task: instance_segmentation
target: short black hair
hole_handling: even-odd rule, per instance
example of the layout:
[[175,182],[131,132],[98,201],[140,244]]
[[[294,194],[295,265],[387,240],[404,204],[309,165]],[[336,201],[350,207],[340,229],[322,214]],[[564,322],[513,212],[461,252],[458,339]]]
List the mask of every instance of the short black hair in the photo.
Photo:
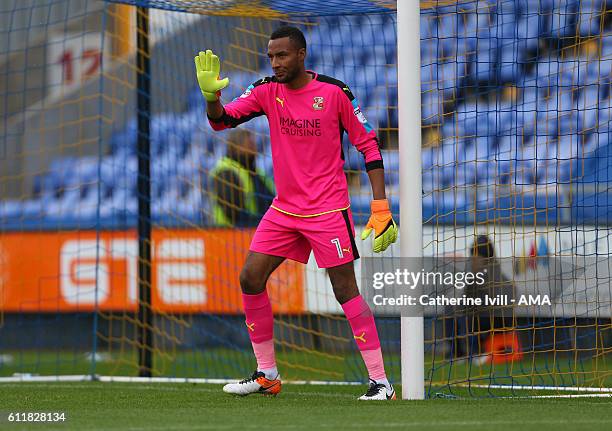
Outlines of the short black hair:
[[270,37],[270,40],[278,39],[288,37],[295,45],[299,49],[304,48],[305,50],[307,46],[305,37],[301,30],[296,27],[290,26],[282,26],[273,31]]
[[494,247],[492,243],[487,235],[479,235],[474,242],[470,251],[470,255],[487,258],[494,258]]

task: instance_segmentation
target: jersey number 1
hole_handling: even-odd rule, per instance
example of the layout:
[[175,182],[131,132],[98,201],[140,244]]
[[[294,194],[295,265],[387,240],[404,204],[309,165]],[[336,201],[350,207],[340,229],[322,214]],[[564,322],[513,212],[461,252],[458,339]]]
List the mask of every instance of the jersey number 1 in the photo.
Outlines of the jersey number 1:
[[332,242],[336,247],[338,254],[339,258],[343,259],[343,252],[340,243],[339,238],[335,238],[331,240],[331,244]]

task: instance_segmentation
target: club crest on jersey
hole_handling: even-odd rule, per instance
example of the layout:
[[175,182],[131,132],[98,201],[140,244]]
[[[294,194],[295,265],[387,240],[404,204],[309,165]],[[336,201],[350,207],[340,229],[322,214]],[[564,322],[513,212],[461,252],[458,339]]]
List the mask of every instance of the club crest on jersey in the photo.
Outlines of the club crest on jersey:
[[324,108],[324,98],[320,96],[315,96],[313,99],[313,105],[312,105],[314,110],[323,110]]

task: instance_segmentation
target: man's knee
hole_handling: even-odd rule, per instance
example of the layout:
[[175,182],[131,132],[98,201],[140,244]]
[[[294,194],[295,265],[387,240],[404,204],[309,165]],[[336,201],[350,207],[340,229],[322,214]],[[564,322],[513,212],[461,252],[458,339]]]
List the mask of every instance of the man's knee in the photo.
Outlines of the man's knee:
[[266,287],[266,280],[265,274],[261,274],[260,271],[253,270],[252,266],[245,265],[242,270],[239,277],[240,284],[242,292],[246,294],[258,294],[264,291]]
[[335,297],[340,304],[343,304],[348,301],[359,295],[359,292],[355,278],[353,262],[341,266],[328,269],[328,273],[332,284]]
[[350,279],[344,280],[337,280],[333,285],[333,290],[337,301],[341,304],[343,304],[348,301],[359,295],[359,292],[355,281]]

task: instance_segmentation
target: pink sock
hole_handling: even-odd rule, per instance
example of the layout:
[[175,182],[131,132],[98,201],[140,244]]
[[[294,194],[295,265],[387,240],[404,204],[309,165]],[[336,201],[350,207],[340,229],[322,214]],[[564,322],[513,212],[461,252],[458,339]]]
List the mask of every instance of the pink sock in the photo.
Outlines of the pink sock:
[[257,361],[258,369],[271,369],[276,367],[274,350],[273,333],[273,317],[272,310],[267,291],[263,291],[262,293],[254,295],[242,294],[243,304],[246,319],[245,322]]
[[369,307],[361,295],[359,295],[343,304],[342,307],[351,327],[355,340],[360,351],[368,372],[370,378],[376,380],[386,379],[386,375],[384,369],[384,364],[378,335],[373,315]]
[[378,381],[386,379],[386,376],[381,348],[371,350],[362,350],[361,354],[369,374],[369,378]]

